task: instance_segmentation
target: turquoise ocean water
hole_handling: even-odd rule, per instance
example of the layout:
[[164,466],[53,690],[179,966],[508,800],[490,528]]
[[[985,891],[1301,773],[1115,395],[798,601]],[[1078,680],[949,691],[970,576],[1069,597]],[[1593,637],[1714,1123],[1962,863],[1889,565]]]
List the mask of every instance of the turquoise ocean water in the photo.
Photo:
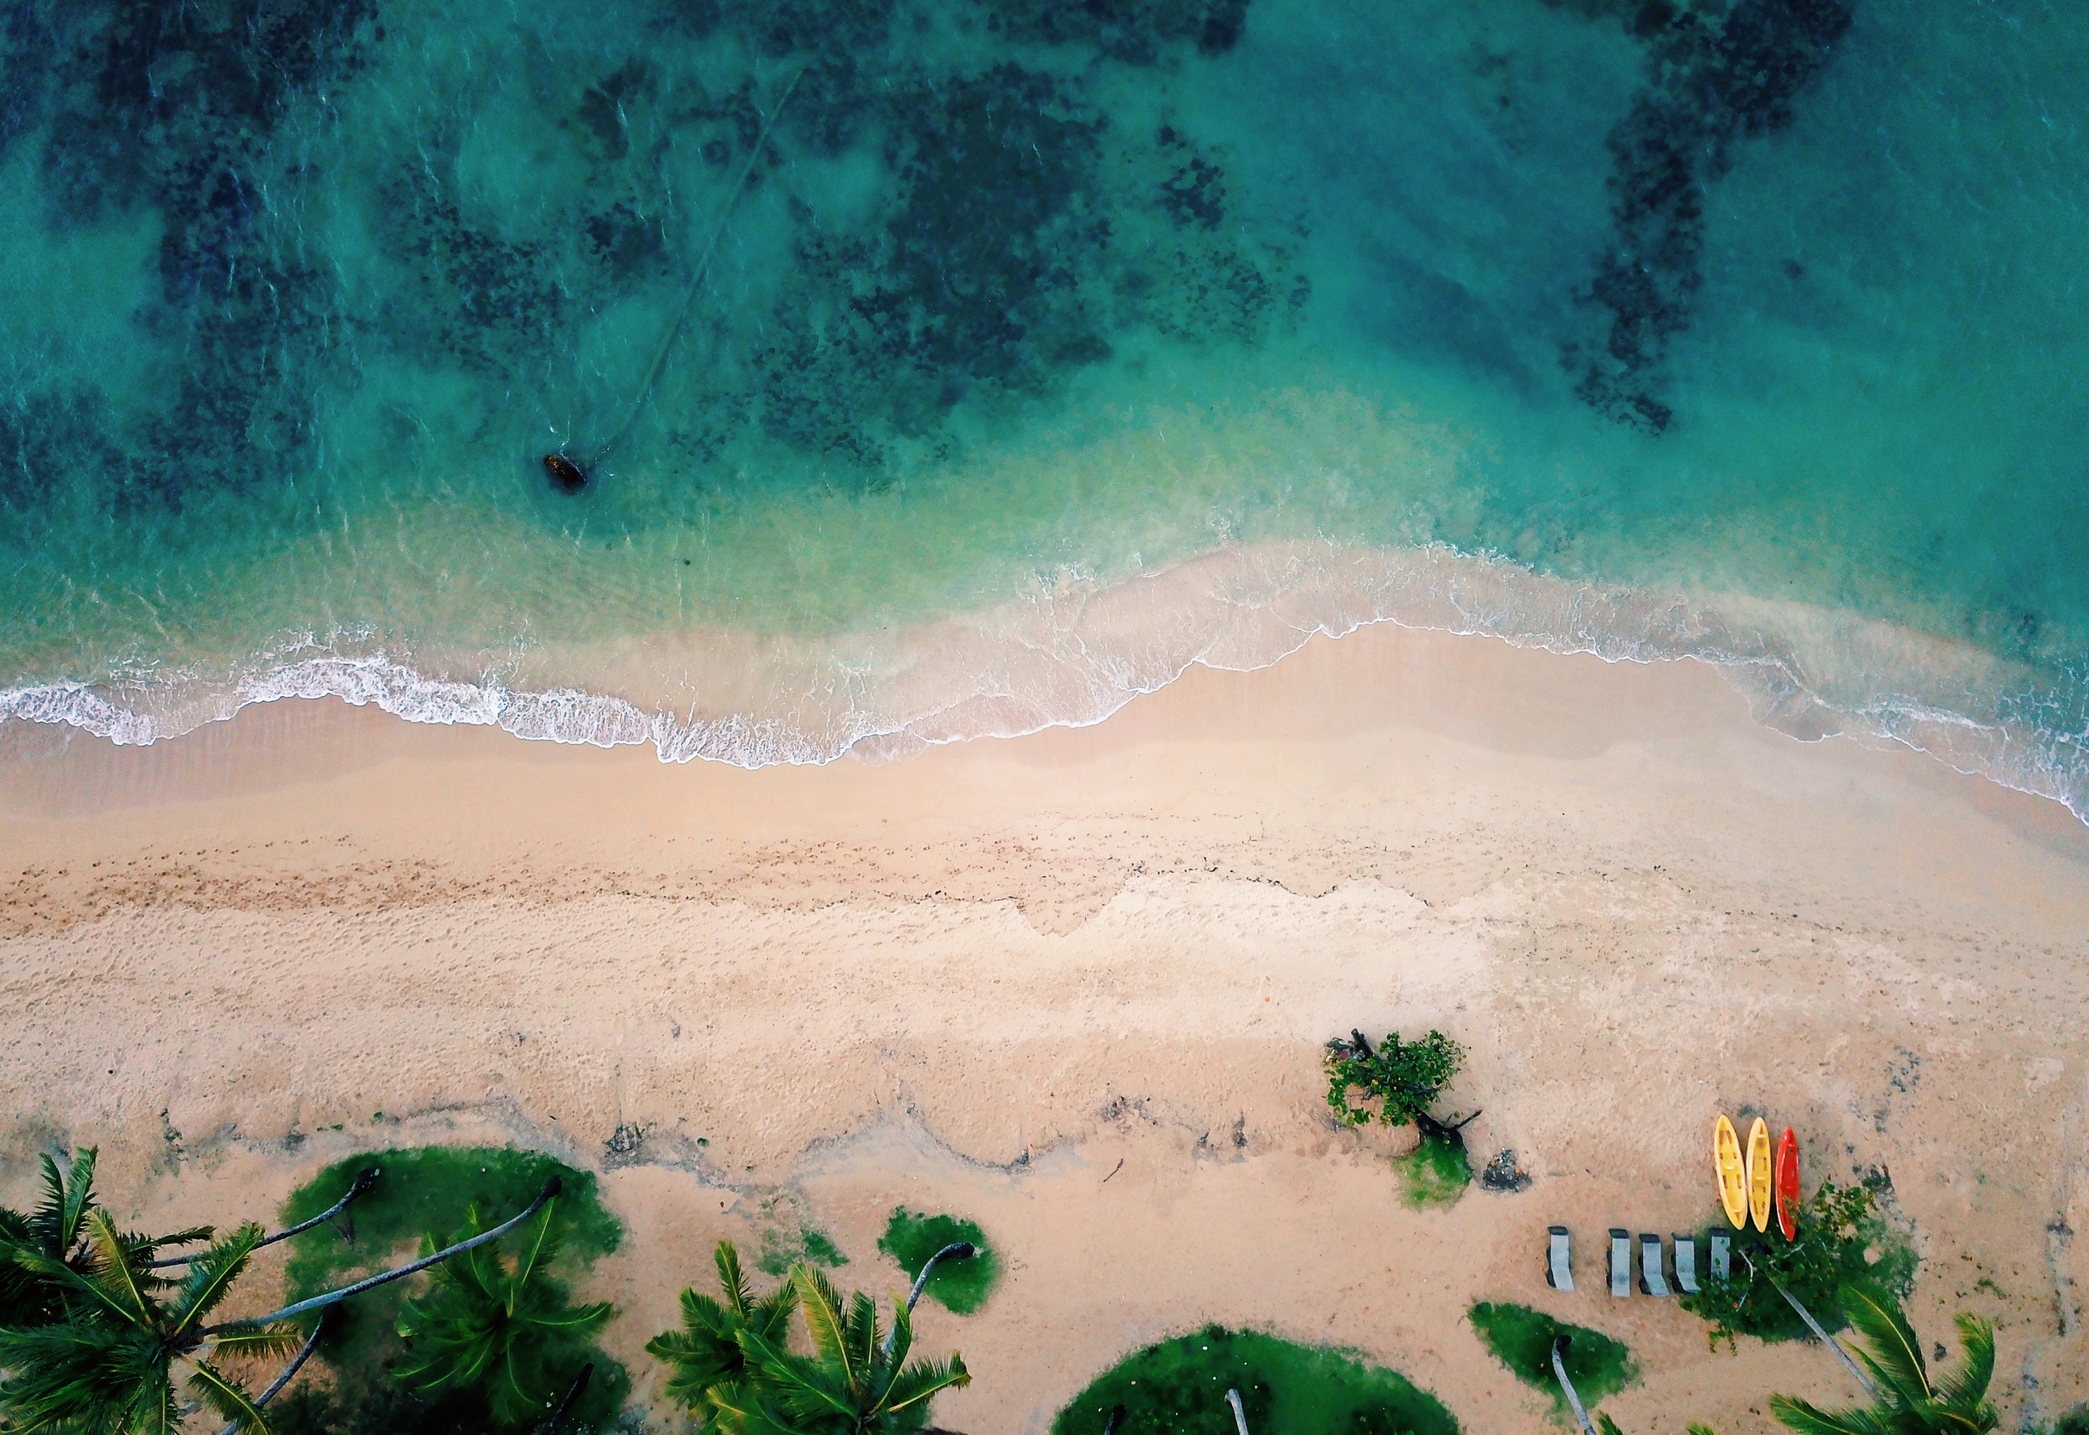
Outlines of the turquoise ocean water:
[[[334,693],[413,717],[760,764],[1093,718],[1194,662],[1264,663],[1312,633],[1386,618],[1625,658],[1692,654],[1724,663],[1770,723],[1899,739],[2089,813],[2089,18],[2058,4],[1940,0],[602,0],[193,0],[185,5],[26,0],[0,18],[0,678],[0,714],[149,742],[271,696]],[[563,455],[586,482],[555,483],[545,455]]]

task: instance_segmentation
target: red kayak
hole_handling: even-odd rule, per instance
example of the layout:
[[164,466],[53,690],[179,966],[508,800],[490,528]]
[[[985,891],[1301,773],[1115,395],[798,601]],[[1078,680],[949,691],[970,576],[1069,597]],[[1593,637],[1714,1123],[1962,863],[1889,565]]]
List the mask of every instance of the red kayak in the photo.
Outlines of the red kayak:
[[1789,1241],[1796,1237],[1796,1218],[1800,1196],[1798,1145],[1793,1128],[1786,1127],[1780,1139],[1774,1165],[1774,1190],[1777,1218],[1784,1237]]

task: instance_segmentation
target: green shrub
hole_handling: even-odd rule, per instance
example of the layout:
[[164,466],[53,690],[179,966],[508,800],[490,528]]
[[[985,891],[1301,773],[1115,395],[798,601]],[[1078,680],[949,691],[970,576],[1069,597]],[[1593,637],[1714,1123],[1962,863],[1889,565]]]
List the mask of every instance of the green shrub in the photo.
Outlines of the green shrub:
[[954,1242],[969,1241],[979,1250],[969,1261],[945,1261],[937,1266],[923,1292],[956,1314],[967,1315],[980,1308],[1001,1273],[1000,1261],[975,1223],[950,1216],[912,1213],[902,1206],[893,1208],[886,1230],[877,1243],[880,1251],[894,1258],[912,1280],[935,1253]]
[[2089,1405],[2079,1405],[2061,1416],[2052,1429],[2052,1435],[2089,1435]]
[[1843,1187],[1825,1180],[1797,1216],[1798,1238],[1788,1243],[1773,1221],[1770,1231],[1731,1230],[1722,1211],[1710,1231],[1732,1236],[1730,1275],[1726,1280],[1705,1277],[1698,1294],[1681,1296],[1680,1306],[1712,1323],[1711,1343],[1745,1334],[1770,1342],[1807,1338],[1809,1331],[1800,1317],[1777,1291],[1777,1283],[1789,1290],[1831,1333],[1847,1325],[1838,1291],[1847,1280],[1871,1281],[1904,1298],[1912,1284],[1916,1255],[1880,1212],[1873,1190],[1866,1185]]
[[1546,1392],[1563,1413],[1569,1406],[1550,1364],[1554,1338],[1566,1334],[1571,1342],[1562,1353],[1562,1363],[1586,1407],[1638,1380],[1638,1371],[1627,1346],[1593,1329],[1564,1324],[1544,1313],[1521,1305],[1478,1303],[1468,1310],[1468,1319],[1486,1348],[1523,1382]]
[[1412,1209],[1455,1205],[1474,1179],[1463,1142],[1428,1134],[1412,1153],[1395,1159],[1392,1163],[1401,1180],[1403,1200]]
[[[1442,1088],[1452,1080],[1466,1051],[1440,1031],[1432,1030],[1419,1041],[1405,1045],[1397,1034],[1388,1034],[1374,1053],[1359,1031],[1348,1040],[1338,1039],[1328,1042],[1323,1063],[1329,1082],[1327,1104],[1348,1124],[1365,1125],[1374,1119],[1368,1103],[1379,1103],[1377,1119],[1396,1128],[1426,1117]],[[1366,1105],[1351,1105],[1350,1090],[1362,1091]]]
[[[555,1268],[569,1277],[618,1247],[622,1227],[599,1203],[594,1174],[575,1170],[542,1153],[511,1148],[424,1147],[368,1153],[332,1164],[291,1195],[279,1214],[284,1225],[296,1224],[332,1206],[363,1167],[377,1166],[383,1174],[350,1209],[354,1244],[325,1224],[291,1239],[285,1271],[288,1296],[298,1300],[416,1254],[425,1234],[458,1232],[475,1205],[489,1225],[513,1215],[534,1200],[548,1177],[557,1174],[564,1184],[551,1225],[564,1250]],[[335,1387],[286,1401],[270,1422],[277,1435],[324,1431],[344,1435],[395,1430],[430,1435],[454,1430],[479,1435],[496,1428],[482,1396],[466,1391],[424,1400],[395,1387],[388,1373],[405,1351],[394,1328],[404,1300],[428,1283],[424,1276],[393,1283],[345,1302],[319,1353],[336,1369]],[[588,1388],[568,1418],[567,1431],[608,1428],[629,1394],[628,1372],[594,1346],[578,1341],[547,1354],[541,1378],[562,1392],[584,1362],[596,1366]]]
[[1288,1435],[1457,1435],[1457,1422],[1443,1404],[1393,1371],[1369,1367],[1340,1352],[1294,1344],[1259,1332],[1235,1332],[1212,1324],[1197,1332],[1138,1350],[1090,1384],[1053,1420],[1052,1435],[1100,1435],[1114,1405],[1126,1407],[1117,1435],[1234,1435],[1234,1421],[1224,1397],[1228,1388],[1239,1390],[1250,1430]]

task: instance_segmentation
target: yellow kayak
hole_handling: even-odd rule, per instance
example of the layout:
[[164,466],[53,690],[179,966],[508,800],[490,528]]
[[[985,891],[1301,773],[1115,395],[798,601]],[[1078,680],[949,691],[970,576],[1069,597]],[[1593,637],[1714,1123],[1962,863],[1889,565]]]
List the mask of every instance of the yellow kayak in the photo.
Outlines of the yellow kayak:
[[1734,1127],[1726,1115],[1720,1114],[1715,1125],[1713,1155],[1721,1203],[1730,1222],[1737,1229],[1746,1226],[1748,1215],[1744,1169],[1739,1142]]
[[1749,1213],[1756,1230],[1767,1231],[1771,1212],[1773,1179],[1772,1148],[1766,1121],[1758,1116],[1751,1127],[1748,1143],[1747,1176]]

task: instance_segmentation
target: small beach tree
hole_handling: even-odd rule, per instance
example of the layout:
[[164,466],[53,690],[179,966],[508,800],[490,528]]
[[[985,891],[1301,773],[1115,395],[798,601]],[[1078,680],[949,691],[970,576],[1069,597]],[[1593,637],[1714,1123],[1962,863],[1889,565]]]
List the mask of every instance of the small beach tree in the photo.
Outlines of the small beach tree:
[[[1397,1033],[1388,1034],[1375,1051],[1360,1030],[1328,1042],[1323,1063],[1329,1082],[1327,1104],[1347,1124],[1366,1125],[1375,1119],[1392,1127],[1417,1124],[1425,1137],[1451,1141],[1472,1116],[1445,1122],[1434,1118],[1429,1110],[1455,1075],[1466,1053],[1463,1047],[1434,1028],[1418,1041],[1405,1044]],[[1362,1092],[1365,1105],[1352,1105],[1351,1090]],[[1379,1108],[1374,1117],[1370,1104],[1375,1102]]]

